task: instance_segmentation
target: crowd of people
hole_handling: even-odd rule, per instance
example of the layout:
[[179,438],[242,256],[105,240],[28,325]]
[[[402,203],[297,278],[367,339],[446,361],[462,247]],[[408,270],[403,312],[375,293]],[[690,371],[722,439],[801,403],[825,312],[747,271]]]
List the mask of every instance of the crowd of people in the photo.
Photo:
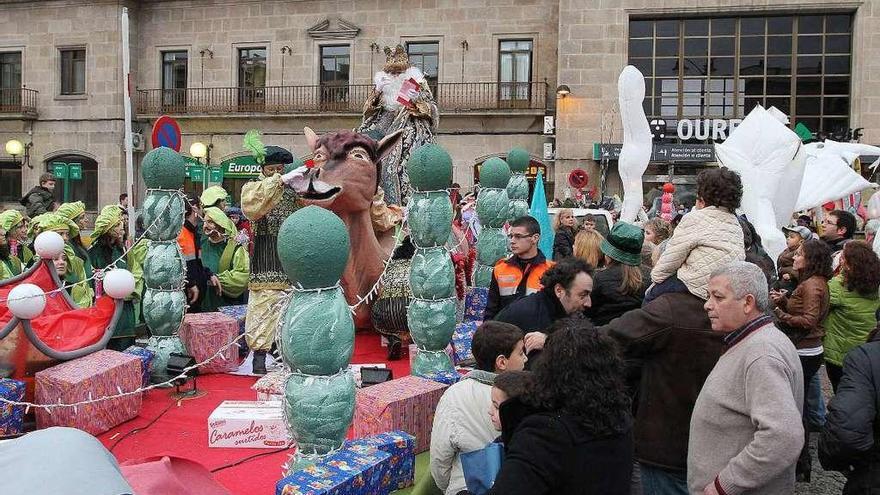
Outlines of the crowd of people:
[[[857,218],[846,210],[827,211],[820,224],[800,216],[784,230],[787,247],[774,263],[748,219],[736,215],[742,196],[741,178],[729,169],[717,168],[700,172],[694,207],[671,223],[656,217],[638,224],[617,222],[603,236],[594,217],[576,218],[571,209],[561,208],[555,217],[552,261],[540,251],[541,225],[530,215],[513,220],[506,228],[510,254],[494,266],[482,323],[472,338],[476,368],[446,391],[437,408],[432,432],[430,472],[414,493],[479,494],[681,494],[793,493],[795,482],[811,480],[810,432],[818,432],[818,461],[826,468],[847,474],[846,495],[880,490],[880,338],[878,332],[880,261],[870,244],[880,222],[865,224],[866,241],[856,240]],[[186,262],[186,294],[190,313],[247,302],[268,312],[283,289],[273,248],[281,220],[300,204],[294,194],[281,195],[280,169],[293,158],[280,147],[267,154],[263,178],[242,191],[243,210],[227,205],[228,192],[218,185],[186,196],[184,224],[177,242]],[[108,348],[123,350],[146,331],[141,323],[142,271],[146,250],[140,218],[133,236],[128,230],[128,197],[101,209],[90,236],[84,235],[86,212],[83,202],[56,203],[51,173],[21,199],[25,212],[13,209],[0,213],[0,279],[16,277],[35,262],[33,241],[42,231],[58,232],[68,245],[54,266],[74,302],[89,307],[101,294],[100,275],[112,266],[131,270],[137,289],[126,301]],[[388,356],[399,359],[408,295],[407,271],[414,249],[406,239],[394,251],[372,314],[376,328],[391,337]],[[471,198],[454,191],[455,231],[449,243],[456,270],[459,297],[470,283],[477,225]],[[502,465],[485,489],[469,492],[468,454],[490,448],[503,454]],[[248,343],[255,351],[254,370],[265,372],[265,357],[273,339],[250,327]],[[835,395],[826,406],[820,378],[824,367]],[[252,328],[266,319],[247,319]]]
[[[55,178],[50,172],[40,176],[39,183],[20,200],[25,212],[10,208],[0,213],[0,280],[12,278],[21,274],[36,262],[33,244],[39,234],[46,231],[58,232],[66,243],[64,251],[53,263],[58,274],[72,300],[80,307],[90,307],[101,294],[101,275],[113,267],[131,270],[136,283],[134,292],[125,300],[108,348],[121,351],[133,344],[136,338],[148,336],[141,315],[141,301],[144,292],[143,268],[147,247],[141,218],[137,218],[135,234],[131,236],[128,225],[129,208],[127,194],[120,195],[118,204],[105,205],[96,216],[90,235],[85,236],[87,209],[82,201],[58,203],[54,196]],[[220,306],[241,304],[246,300],[250,271],[249,224],[238,208],[228,208],[226,204],[228,193],[220,185],[204,189],[200,196],[187,194],[185,204],[185,219],[178,241],[186,263],[186,287],[189,312],[214,311]]]
[[[552,262],[538,249],[541,233],[536,219],[526,216],[510,222],[507,232],[511,255],[495,264],[484,319],[472,338],[477,368],[445,393],[435,414],[431,443],[431,475],[413,493],[478,494],[794,494],[795,482],[810,482],[813,462],[846,475],[845,495],[880,491],[880,338],[877,333],[880,304],[880,261],[868,242],[855,239],[857,220],[848,210],[827,211],[819,224],[800,218],[784,229],[788,248],[773,262],[749,221],[736,215],[743,194],[739,175],[721,167],[698,175],[695,206],[673,225],[657,217],[637,225],[618,221],[604,237],[589,216],[579,225],[571,210],[563,208],[556,213]],[[474,483],[486,463],[474,463],[474,452],[495,452],[500,445],[503,459],[491,483]],[[835,393],[826,407],[820,379],[823,366]],[[818,459],[813,459],[809,446],[810,432],[818,432]],[[869,242],[878,226],[866,226]]]

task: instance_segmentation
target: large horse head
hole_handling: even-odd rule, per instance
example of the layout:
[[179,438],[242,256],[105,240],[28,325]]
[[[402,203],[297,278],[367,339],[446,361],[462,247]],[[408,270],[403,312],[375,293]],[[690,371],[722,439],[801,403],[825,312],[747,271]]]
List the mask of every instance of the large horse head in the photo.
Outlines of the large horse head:
[[391,151],[402,135],[401,131],[390,134],[378,142],[365,135],[349,131],[332,132],[319,136],[307,126],[304,130],[308,145],[312,152],[314,165],[301,180],[296,181],[294,188],[305,203],[320,206],[331,210],[340,215],[369,210],[379,186],[381,158]]

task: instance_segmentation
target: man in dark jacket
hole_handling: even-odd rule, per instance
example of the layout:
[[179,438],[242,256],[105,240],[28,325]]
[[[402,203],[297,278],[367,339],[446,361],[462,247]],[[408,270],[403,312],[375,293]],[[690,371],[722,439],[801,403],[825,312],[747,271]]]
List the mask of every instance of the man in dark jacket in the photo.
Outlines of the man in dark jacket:
[[[530,362],[535,362],[555,321],[582,311],[591,305],[591,295],[593,286],[592,269],[585,261],[573,257],[564,259],[547,270],[541,278],[542,290],[512,303],[499,313],[494,319],[515,325],[525,332],[525,347]],[[531,370],[531,365],[527,363],[527,368]]]
[[703,307],[705,301],[689,293],[667,293],[661,295],[641,308],[630,311],[606,325],[598,327],[598,331],[609,335],[620,343],[628,365],[642,368],[628,370],[628,375],[641,376],[639,387],[634,429],[635,457],[641,466],[642,485],[646,494],[661,493],[687,493],[687,454],[691,413],[704,382],[720,356],[722,348],[721,335],[712,332],[710,321]]
[[824,469],[842,471],[848,478],[843,491],[844,495],[880,493],[880,340],[875,340],[850,351],[844,360],[843,375],[835,396],[830,402],[825,424],[819,440],[819,459]]
[[853,238],[856,228],[856,220],[853,214],[844,210],[834,210],[826,214],[822,222],[823,229],[821,239],[827,243],[833,255],[842,250],[844,244]]
[[45,173],[40,176],[39,185],[34,187],[26,194],[21,198],[20,203],[25,206],[27,215],[32,218],[38,215],[54,210],[54,190],[56,179],[52,173]]
[[553,265],[537,247],[540,237],[540,227],[537,221],[531,216],[523,216],[510,223],[508,234],[511,255],[498,261],[493,269],[492,279],[490,285],[483,320],[490,320],[509,304],[528,295],[538,292],[541,288],[540,280],[545,271]]

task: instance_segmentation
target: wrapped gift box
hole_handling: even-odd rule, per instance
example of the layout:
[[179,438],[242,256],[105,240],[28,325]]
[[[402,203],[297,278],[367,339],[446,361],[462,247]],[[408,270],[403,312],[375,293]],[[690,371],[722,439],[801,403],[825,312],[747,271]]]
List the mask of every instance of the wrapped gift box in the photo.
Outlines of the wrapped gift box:
[[[235,319],[239,325],[239,335],[243,335],[245,332],[245,318],[247,310],[247,304],[243,305],[227,306],[218,308],[218,312],[220,312]],[[239,341],[239,354],[241,357],[245,357],[250,353],[244,338]]]
[[480,287],[469,287],[466,292],[464,301],[464,312],[463,321],[467,322],[474,321],[482,321],[488,297],[488,288]]
[[[239,324],[235,319],[220,312],[187,314],[180,330],[180,337],[188,353],[195,358],[196,362],[200,363],[212,357],[221,349],[239,336]],[[233,345],[226,348],[224,352],[209,362],[199,367],[199,372],[203,374],[228,372],[237,370],[240,364],[240,360],[237,346]]]
[[436,406],[447,386],[437,382],[413,376],[408,376],[398,379],[389,381],[358,390],[353,424],[354,438],[359,438],[395,430],[402,430],[416,438],[415,454],[428,450],[430,443],[430,435]]
[[415,437],[403,431],[392,431],[350,441],[345,448],[354,451],[368,451],[374,448],[386,452],[392,456],[387,460],[389,466],[387,482],[380,486],[379,494],[384,495],[413,485],[415,468]]
[[[38,372],[35,376],[35,402],[39,404],[67,404],[114,395],[139,389],[142,385],[143,377],[141,360],[133,355],[109,350],[102,350],[95,353]],[[65,426],[78,428],[93,435],[98,435],[138,415],[142,401],[142,395],[138,393],[73,407],[57,407],[52,409],[51,413],[42,408],[36,410],[37,427]]]
[[471,321],[458,324],[452,338],[453,358],[453,362],[457,365],[471,365],[476,362],[472,353],[472,339],[477,328],[483,322],[477,321]]
[[279,401],[283,399],[285,386],[289,373],[282,369],[274,371],[268,373],[258,380],[251,388],[257,392],[257,401]]
[[289,445],[288,431],[283,416],[283,407],[281,401],[224,401],[212,412],[208,419],[208,447],[243,448],[260,448],[275,449]]
[[151,366],[156,354],[147,348],[138,346],[131,346],[122,352],[138,357],[141,361],[143,380],[142,385],[147,387],[150,383]]
[[436,371],[423,376],[421,377],[424,378],[447,385],[451,385],[457,383],[461,379],[461,375],[459,373],[450,371]]
[[[4,436],[15,435],[23,433],[23,421],[25,406],[20,406],[8,404],[4,402],[0,402],[0,437]],[[15,380],[5,378],[0,380],[0,397],[12,401],[22,401],[25,394],[25,383]]]
[[384,493],[379,488],[387,477],[388,459],[392,456],[386,452],[373,448],[368,450],[354,451],[343,449],[321,459],[318,463],[292,473],[276,483],[276,495],[373,495]]

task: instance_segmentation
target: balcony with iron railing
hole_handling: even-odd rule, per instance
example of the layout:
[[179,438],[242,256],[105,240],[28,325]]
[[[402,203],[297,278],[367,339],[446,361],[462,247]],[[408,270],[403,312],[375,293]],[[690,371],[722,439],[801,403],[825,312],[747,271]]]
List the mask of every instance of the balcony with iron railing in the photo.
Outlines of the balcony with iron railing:
[[0,117],[5,116],[17,116],[36,117],[37,113],[37,104],[38,90],[21,87],[19,88],[0,88]]
[[[373,85],[334,85],[193,88],[179,89],[136,89],[136,112],[142,116],[167,114],[180,115],[279,114],[359,114],[373,89]],[[447,113],[532,111],[543,112],[547,104],[547,82],[506,83],[491,82],[487,83],[438,83],[434,89],[436,101],[441,112]]]

